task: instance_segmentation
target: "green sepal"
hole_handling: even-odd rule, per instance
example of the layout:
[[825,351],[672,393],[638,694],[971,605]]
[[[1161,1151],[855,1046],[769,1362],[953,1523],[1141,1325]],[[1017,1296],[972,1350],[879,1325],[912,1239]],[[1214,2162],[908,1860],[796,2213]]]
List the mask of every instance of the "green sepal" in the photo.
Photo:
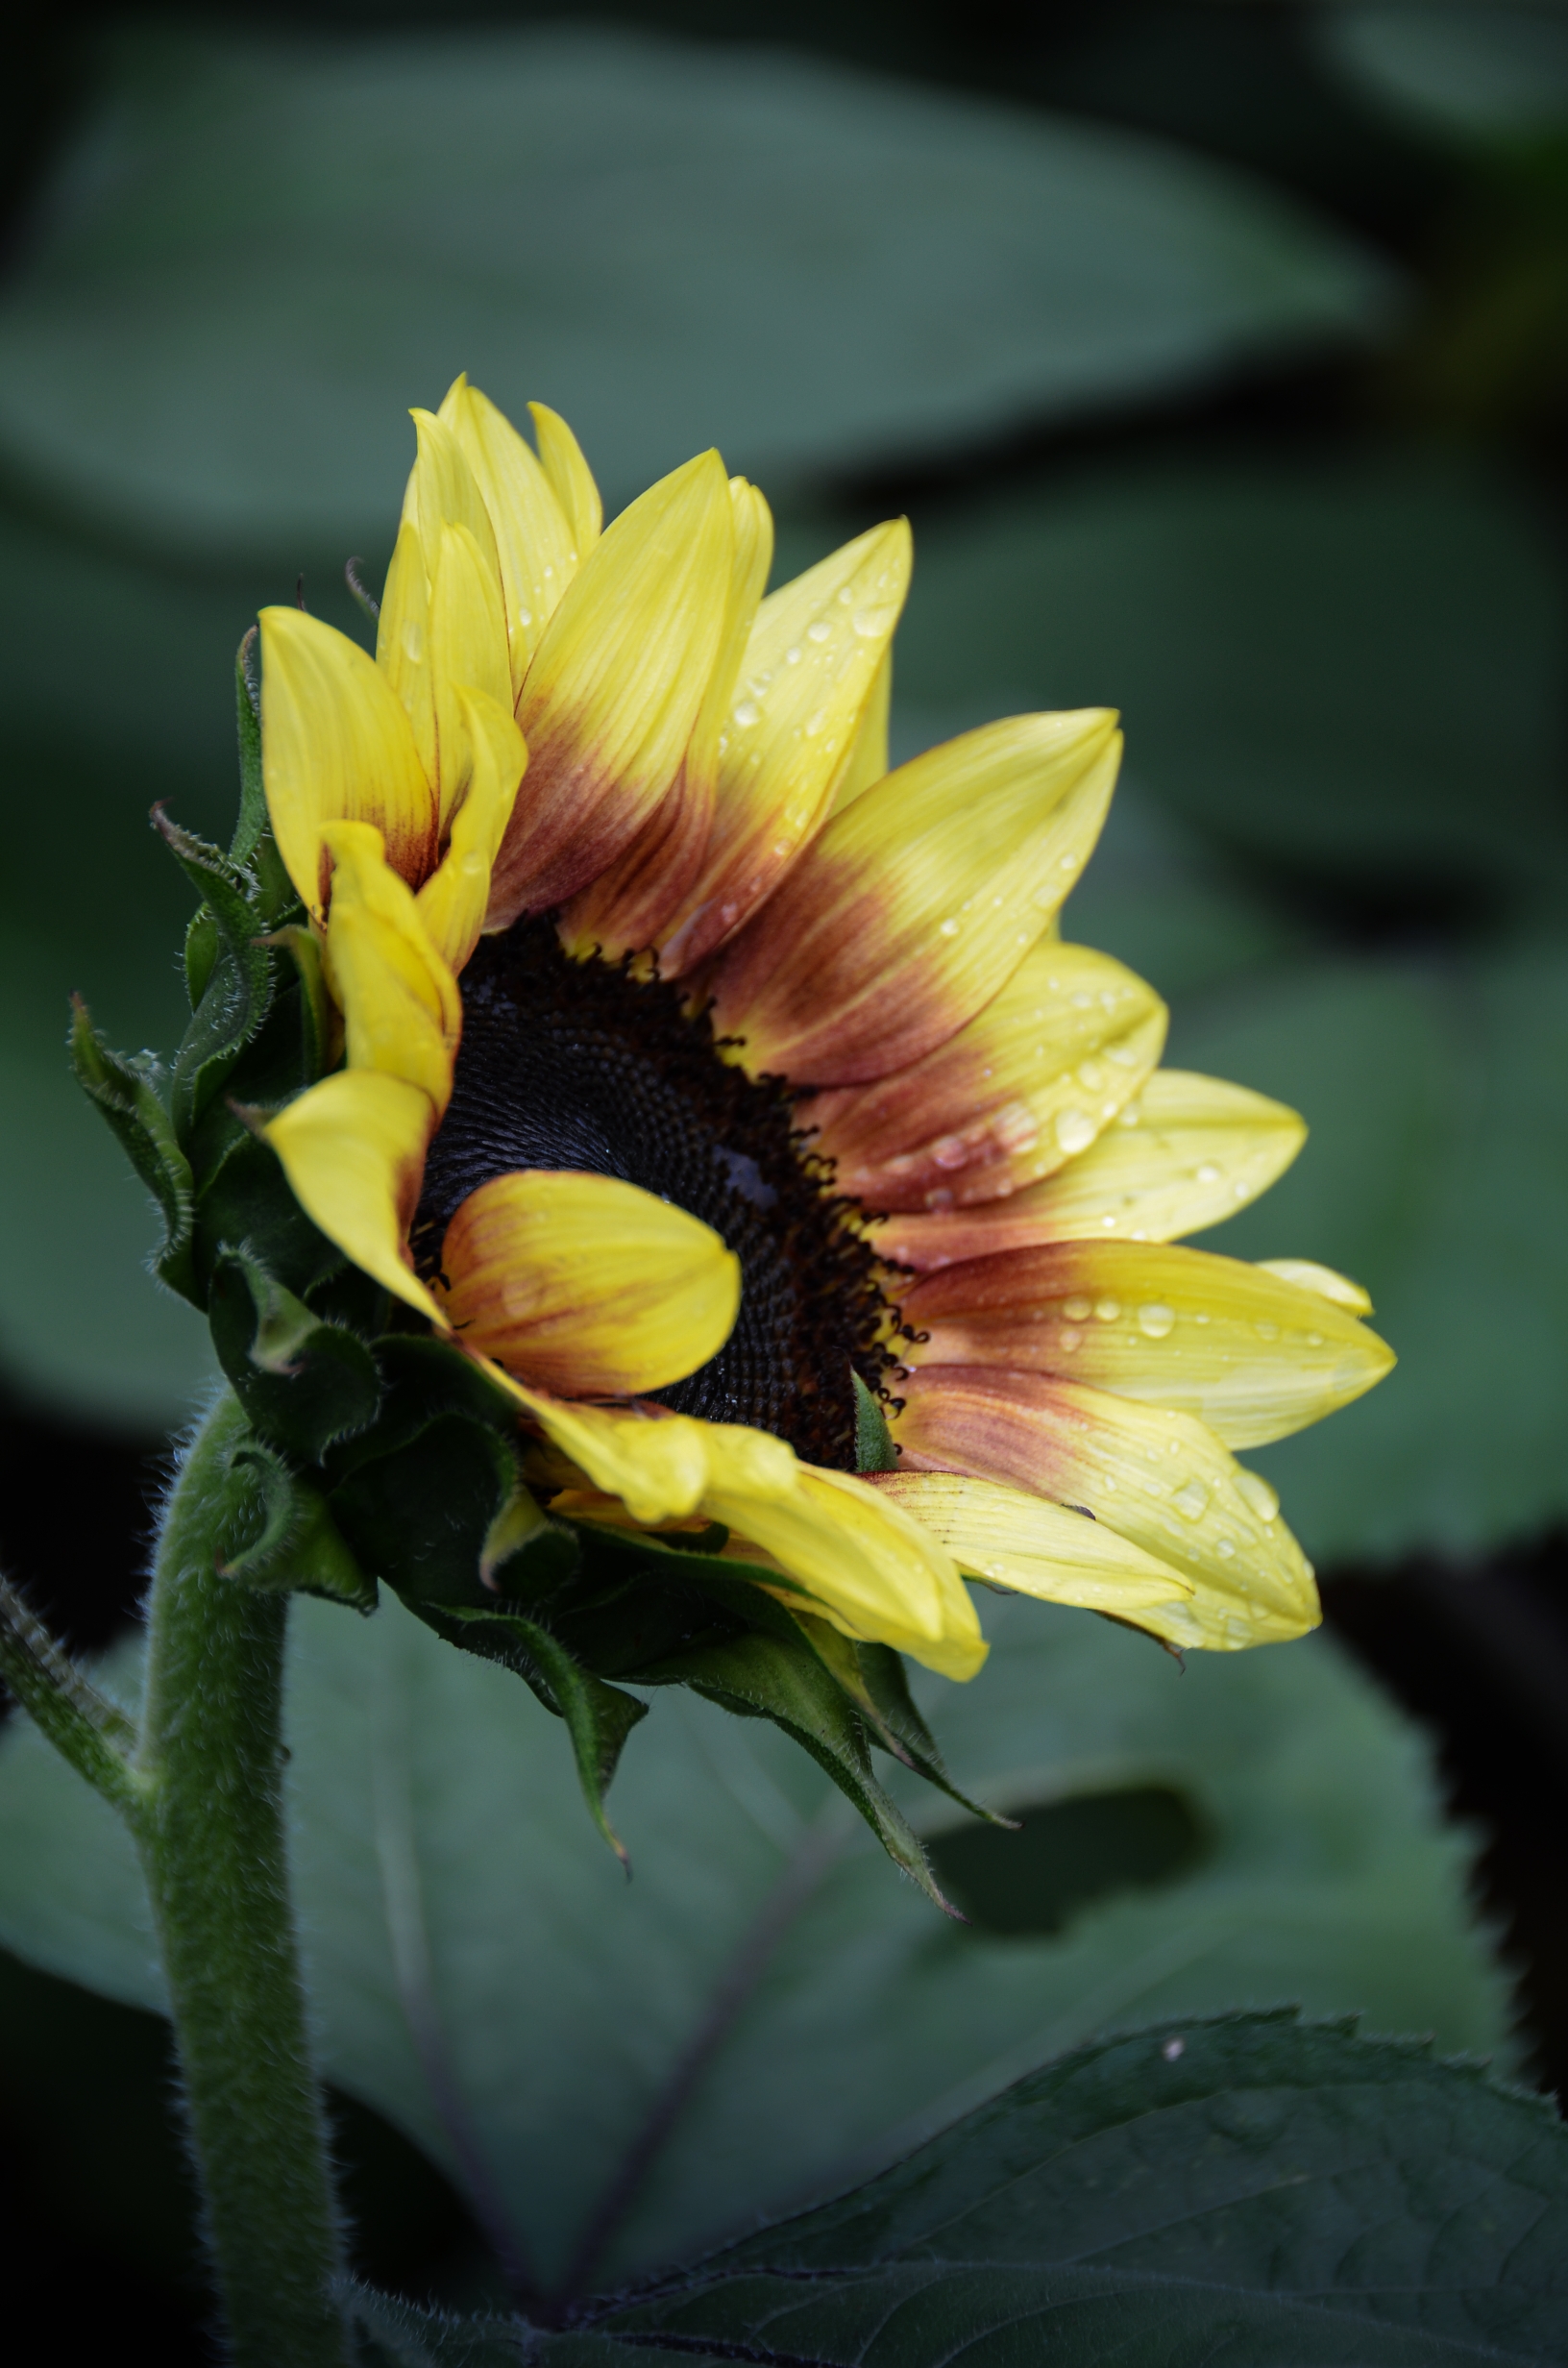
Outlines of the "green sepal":
[[494,1604],[479,1572],[492,1524],[513,1499],[518,1484],[516,1461],[508,1443],[489,1424],[464,1412],[428,1412],[413,1436],[401,1436],[393,1425],[394,1444],[356,1464],[330,1493],[333,1514],[364,1566],[393,1586],[412,1609]]
[[548,1629],[508,1607],[439,1606],[404,1597],[409,1609],[450,1642],[507,1667],[523,1677],[544,1706],[566,1723],[585,1801],[599,1830],[625,1865],[627,1854],[609,1822],[603,1800],[629,1731],[647,1714],[648,1706],[585,1670]]
[[[226,1245],[243,1242],[251,1254],[290,1290],[302,1295],[344,1266],[343,1254],[309,1220],[292,1192],[278,1157],[264,1138],[219,1107],[208,1112],[208,1122],[222,1119],[226,1123],[221,1147],[201,1180],[196,1206],[198,1280],[204,1292],[209,1287],[213,1269]],[[204,1126],[198,1148],[205,1145],[208,1127]]]
[[192,916],[187,927],[184,955],[184,965],[188,1001],[193,1014],[200,1005],[222,949],[221,939],[215,919],[209,906],[204,902]]
[[230,1458],[231,1465],[249,1467],[257,1481],[262,1518],[257,1535],[217,1567],[221,1576],[262,1591],[306,1592],[369,1613],[378,1601],[375,1581],[366,1578],[334,1521],[322,1492],[259,1440],[238,1444]]
[[[894,1756],[975,1816],[1009,1831],[1018,1830],[1017,1821],[980,1805],[954,1787],[935,1741],[911,1694],[903,1660],[894,1648],[885,1645],[856,1642],[832,1632],[836,1642],[827,1650],[848,1656],[855,1664],[855,1699],[879,1741]],[[840,1677],[847,1691],[853,1689],[845,1677]],[[827,1623],[814,1620],[813,1627],[825,1627]]]
[[[326,1458],[331,1471],[342,1479],[367,1462],[402,1453],[440,1415],[459,1416],[491,1430],[509,1443],[517,1436],[518,1404],[470,1359],[445,1341],[424,1335],[395,1332],[381,1335],[373,1344],[385,1391],[380,1418],[369,1432],[342,1443]],[[509,1481],[503,1496],[486,1512],[480,1534],[516,1486],[515,1464],[508,1444],[505,1468]],[[322,1295],[337,1293],[342,1278],[335,1276],[322,1285]]]
[[682,1684],[735,1714],[766,1717],[773,1721],[819,1763],[869,1825],[888,1854],[945,1913],[963,1920],[938,1888],[920,1842],[873,1775],[865,1721],[803,1636],[792,1640],[754,1632],[672,1658],[638,1674],[645,1684]]
[[169,1112],[155,1086],[156,1065],[149,1054],[131,1059],[111,1051],[92,1025],[85,1002],[73,997],[69,1048],[78,1081],[112,1128],[136,1172],[159,1204],[165,1238],[154,1258],[156,1271],[168,1286],[199,1306],[201,1301],[193,1266],[193,1180],[190,1165],[177,1139]]
[[176,1129],[183,1142],[260,1025],[271,1003],[273,970],[269,949],[257,942],[262,930],[247,876],[217,849],[184,831],[155,807],[154,824],[212,914],[221,948],[174,1064],[171,1101]]
[[522,1595],[535,1597],[554,1591],[574,1578],[582,1560],[579,1540],[571,1528],[546,1515],[529,1490],[519,1481],[513,1495],[492,1520],[481,1549],[478,1568],[481,1585],[505,1596]]
[[298,974],[300,993],[301,1028],[305,1082],[314,1082],[334,1067],[342,1048],[341,1024],[327,987],[321,943],[307,925],[293,923],[271,933],[268,943],[289,953]]
[[240,811],[229,851],[230,862],[236,867],[249,864],[270,825],[264,787],[259,696],[251,672],[258,630],[254,625],[241,639],[235,657],[236,720],[240,779]]
[[380,1402],[381,1383],[370,1349],[352,1332],[327,1321],[277,1280],[247,1248],[224,1248],[208,1287],[208,1319],[218,1358],[255,1430],[273,1445],[309,1464],[318,1463],[330,1444],[373,1423]]
[[860,1472],[895,1470],[898,1467],[898,1457],[881,1403],[857,1371],[852,1374],[856,1411],[856,1470]]

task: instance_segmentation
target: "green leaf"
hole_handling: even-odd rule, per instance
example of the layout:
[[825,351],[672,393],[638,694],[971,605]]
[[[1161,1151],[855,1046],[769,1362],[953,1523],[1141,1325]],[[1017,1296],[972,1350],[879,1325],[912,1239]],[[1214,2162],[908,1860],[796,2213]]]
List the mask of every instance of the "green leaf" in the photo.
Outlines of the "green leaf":
[[193,1188],[190,1166],[176,1138],[174,1124],[155,1081],[156,1070],[149,1054],[132,1060],[111,1051],[100,1033],[92,1027],[86,1006],[79,998],[74,999],[69,1051],[79,1083],[105,1118],[161,1211],[164,1238],[155,1257],[160,1279],[199,1304],[192,1263]]
[[271,1004],[273,973],[270,952],[260,941],[259,916],[251,897],[251,883],[222,852],[171,823],[159,808],[155,808],[155,824],[184,872],[204,896],[216,926],[221,949],[174,1063],[171,1099],[176,1129],[183,1142],[264,1021]]
[[1091,2047],[1034,2075],[869,2185],[811,2214],[750,2237],[652,2297],[600,2311],[593,2331],[672,2356],[698,2348],[763,2362],[806,2359],[854,2368],[893,2321],[901,2365],[1048,2356],[1055,2368],[1145,2368],[1215,2357],[1408,2368],[1463,2358],[1537,2363],[1568,2349],[1568,2296],[1559,2274],[1568,2238],[1568,2138],[1551,2102],[1498,2088],[1480,2066],[1437,2063],[1423,2046],[1365,2043],[1344,2026],[1302,2026],[1286,2013],[1159,2028]]
[[257,1476],[262,1519],[257,1535],[220,1567],[221,1575],[264,1591],[298,1591],[368,1612],[377,1608],[376,1586],[361,1573],[319,1490],[258,1441],[241,1447],[233,1460],[248,1462]]
[[[1363,2008],[1375,2030],[1436,2030],[1441,2047],[1506,2048],[1508,1996],[1466,1917],[1467,1843],[1440,1822],[1425,1745],[1323,1640],[1245,1656],[1188,1656],[1185,1675],[1148,1641],[1088,1616],[987,1598],[992,1660],[968,1689],[921,1680],[919,1699],[947,1764],[977,1797],[1013,1811],[1161,1787],[1188,1808],[1208,1847],[1167,1882],[1103,1892],[1052,1936],[951,1925],[891,1868],[821,1768],[767,1719],[731,1719],[680,1688],[660,1693],[616,1792],[616,1822],[637,1872],[630,1886],[589,1832],[564,1739],[510,1671],[449,1647],[386,1597],[368,1624],[306,1599],[292,1611],[288,1736],[299,1901],[327,2077],[382,2111],[451,2171],[478,2145],[543,2282],[552,2285],[597,2227],[599,2284],[683,2257],[882,2166],[1036,2065],[1111,2028],[1296,1998],[1315,2014]],[[0,1940],[29,1960],[135,2004],[159,2002],[140,1880],[112,1815],[19,1719],[0,1750]],[[894,1765],[887,1787],[943,1849],[955,1814]],[[102,1690],[135,1700],[135,1662],[126,1655],[97,1674]],[[432,2033],[439,2089],[429,2086],[409,2028]],[[603,2215],[640,2148],[645,2176]],[[466,2119],[457,2144],[442,2115],[454,2098]]]
[[[512,411],[539,385],[573,422],[615,508],[708,437],[766,484],[852,470],[1228,374],[1238,362],[1365,333],[1385,310],[1387,275],[1342,234],[1242,175],[1134,134],[789,57],[624,33],[550,28],[322,44],[213,32],[121,39],[105,64],[100,98],[42,196],[36,240],[0,308],[0,445],[26,481],[119,531],[192,552],[386,549],[411,451],[404,410],[413,391],[437,401],[460,357],[478,382]],[[517,228],[549,213],[550,267]],[[278,156],[287,153],[288,199],[278,204]]]
[[230,848],[230,862],[237,866],[249,864],[270,828],[263,776],[261,729],[258,684],[252,678],[258,628],[251,627],[241,640],[234,661],[235,702],[240,780],[240,811]]
[[1362,1282],[1374,1298],[1374,1321],[1402,1360],[1388,1380],[1351,1409],[1252,1458],[1280,1489],[1287,1517],[1318,1558],[1471,1551],[1542,1529],[1568,1511],[1568,1239],[1562,1221],[1568,1202],[1568,954],[1557,942],[1526,942],[1480,956],[1318,962],[1254,983],[1246,996],[1178,1013],[1170,1057],[1274,1094],[1303,1112],[1312,1132],[1299,1160],[1272,1192],[1210,1238],[1214,1248],[1242,1257],[1295,1255],[1318,1259]]
[[[516,1459],[495,1428],[466,1413],[428,1411],[417,1430],[380,1452],[363,1456],[331,1493],[333,1513],[366,1569],[384,1579],[413,1605],[487,1606],[481,1569],[493,1522],[510,1503],[517,1486]],[[351,1446],[367,1447],[377,1439],[372,1432]]]
[[333,1274],[344,1264],[342,1251],[315,1227],[295,1197],[271,1145],[236,1121],[226,1136],[224,1153],[209,1168],[197,1196],[198,1252],[205,1254],[208,1283],[219,1258],[236,1242],[283,1286],[302,1295]]
[[254,1427],[265,1439],[301,1461],[316,1464],[333,1442],[369,1427],[379,1409],[381,1392],[374,1358],[362,1340],[341,1326],[328,1322],[277,1281],[259,1261],[241,1248],[221,1254],[209,1290],[208,1318],[220,1361]]
[[1443,6],[1340,5],[1319,12],[1311,34],[1322,55],[1357,86],[1393,111],[1434,131],[1469,142],[1510,144],[1560,131],[1568,121],[1568,27],[1553,6],[1452,5]]
[[[1353,450],[1344,456],[1124,465],[1002,494],[963,512],[916,521],[919,565],[898,643],[899,678],[944,726],[1020,708],[1113,703],[1124,710],[1130,784],[1299,899],[1304,887],[1334,898],[1349,919],[1421,897],[1445,914],[1478,918],[1505,903],[1556,915],[1568,865],[1560,783],[1559,654],[1568,625],[1561,564],[1524,495],[1501,473],[1445,456]],[[1142,950],[1106,931],[1098,856],[1063,914],[1064,935],[1141,961]],[[1188,982],[1151,960],[1152,982],[1167,993]],[[1157,886],[1177,906],[1191,890],[1169,876]]]

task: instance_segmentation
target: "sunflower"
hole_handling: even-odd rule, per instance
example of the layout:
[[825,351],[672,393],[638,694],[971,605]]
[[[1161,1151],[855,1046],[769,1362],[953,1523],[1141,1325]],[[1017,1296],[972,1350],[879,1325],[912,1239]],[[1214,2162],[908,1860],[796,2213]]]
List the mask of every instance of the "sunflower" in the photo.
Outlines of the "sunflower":
[[1236,1647],[1301,1634],[1318,1617],[1311,1573],[1266,1483],[1229,1453],[1294,1431],[1364,1392],[1391,1364],[1356,1285],[1306,1261],[1252,1265],[1172,1244],[1231,1213],[1272,1182],[1304,1139],[1293,1114],[1241,1088],[1161,1068],[1165,1010],[1121,964],[1060,939],[1056,916],[1092,851],[1117,775],[1117,719],[1102,708],[1005,719],[888,771],[890,655],[913,555],[905,523],[878,526],[766,598],[773,531],[763,497],[708,451],[661,481],[604,530],[594,480],[566,424],[533,405],[534,446],[461,378],[436,413],[415,412],[419,447],[379,618],[377,656],[298,608],[261,616],[264,784],[278,849],[309,916],[344,1031],[344,1064],[280,1110],[265,1130],[300,1204],[349,1259],[511,1391],[533,1489],[553,1511],[656,1532],[725,1525],[736,1568],[859,1640],[892,1645],[953,1678],[972,1675],[986,1649],[966,1580],[1113,1614],[1176,1645]]

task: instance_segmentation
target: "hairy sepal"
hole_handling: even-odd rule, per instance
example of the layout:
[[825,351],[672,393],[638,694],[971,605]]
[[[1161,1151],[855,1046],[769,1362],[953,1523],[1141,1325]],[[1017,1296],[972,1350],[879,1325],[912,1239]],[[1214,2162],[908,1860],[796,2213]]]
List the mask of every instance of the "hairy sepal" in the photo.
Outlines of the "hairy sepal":
[[[254,880],[218,849],[184,830],[155,807],[154,824],[211,916],[219,946],[172,1071],[171,1107],[176,1130],[182,1144],[263,1023],[272,1002],[273,968],[271,952],[260,941],[267,925],[258,909]],[[187,973],[187,982],[194,984],[203,966],[202,955]]]
[[151,1055],[130,1057],[113,1052],[91,1024],[86,1005],[74,998],[69,1050],[79,1083],[109,1122],[138,1174],[155,1198],[163,1221],[163,1242],[153,1259],[157,1273],[169,1287],[199,1306],[201,1302],[193,1266],[193,1180],[190,1165],[177,1139],[174,1122],[157,1086],[158,1068]]
[[208,1319],[220,1361],[257,1433],[272,1445],[307,1464],[317,1464],[331,1444],[373,1423],[381,1399],[380,1380],[370,1348],[353,1331],[324,1319],[284,1287],[247,1247],[224,1248],[216,1264],[208,1297]]

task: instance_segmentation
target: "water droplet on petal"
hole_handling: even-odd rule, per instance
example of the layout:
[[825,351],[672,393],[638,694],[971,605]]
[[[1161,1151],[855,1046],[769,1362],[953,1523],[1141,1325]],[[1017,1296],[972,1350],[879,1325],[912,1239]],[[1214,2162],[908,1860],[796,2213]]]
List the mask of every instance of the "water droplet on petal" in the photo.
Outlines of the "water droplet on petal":
[[1234,1557],[1236,1549],[1232,1540],[1222,1536],[1215,1541],[1215,1553],[1219,1559],[1228,1560]]
[[1096,1319],[1103,1323],[1112,1323],[1119,1319],[1121,1312],[1120,1303],[1113,1297],[1103,1296],[1095,1302],[1093,1313]]
[[1209,1491],[1205,1485],[1195,1478],[1189,1480],[1173,1494],[1172,1502],[1188,1520],[1196,1521],[1201,1518],[1209,1504]]
[[1060,1349],[1069,1354],[1081,1345],[1083,1337],[1082,1332],[1071,1326],[1064,1326],[1059,1329],[1057,1336],[1057,1344]]
[[1167,1305],[1160,1302],[1147,1302],[1139,1307],[1137,1317],[1139,1327],[1149,1338],[1155,1340],[1166,1338],[1173,1328],[1175,1320],[1174,1311]]
[[755,701],[748,699],[738,704],[734,711],[734,720],[737,726],[744,729],[755,726],[760,719],[760,710]]
[[863,638],[877,638],[885,634],[895,621],[896,609],[891,604],[884,604],[861,608],[854,613],[851,621],[854,631]]
[[1085,1112],[1075,1109],[1067,1109],[1059,1113],[1055,1121],[1055,1132],[1058,1143],[1064,1151],[1073,1155],[1087,1148],[1095,1139],[1096,1130],[1093,1120]]
[[1279,1338],[1279,1324],[1266,1320],[1258,1320],[1254,1326],[1259,1337],[1265,1342],[1273,1342]]
[[832,629],[831,623],[827,619],[818,618],[807,628],[807,638],[820,645],[830,637]]
[[1063,1314],[1072,1322],[1082,1322],[1088,1320],[1092,1312],[1092,1302],[1086,1296],[1075,1295],[1064,1301]]
[[1221,1180],[1222,1170],[1212,1162],[1206,1162],[1198,1167],[1195,1172],[1197,1181],[1206,1185],[1212,1185]]
[[1277,1492],[1260,1474],[1244,1468],[1238,1468],[1236,1475],[1237,1490],[1250,1509],[1266,1524],[1271,1523],[1279,1515],[1280,1503]]
[[940,924],[940,934],[947,938],[955,937],[959,931],[959,922],[955,919],[950,918]]

